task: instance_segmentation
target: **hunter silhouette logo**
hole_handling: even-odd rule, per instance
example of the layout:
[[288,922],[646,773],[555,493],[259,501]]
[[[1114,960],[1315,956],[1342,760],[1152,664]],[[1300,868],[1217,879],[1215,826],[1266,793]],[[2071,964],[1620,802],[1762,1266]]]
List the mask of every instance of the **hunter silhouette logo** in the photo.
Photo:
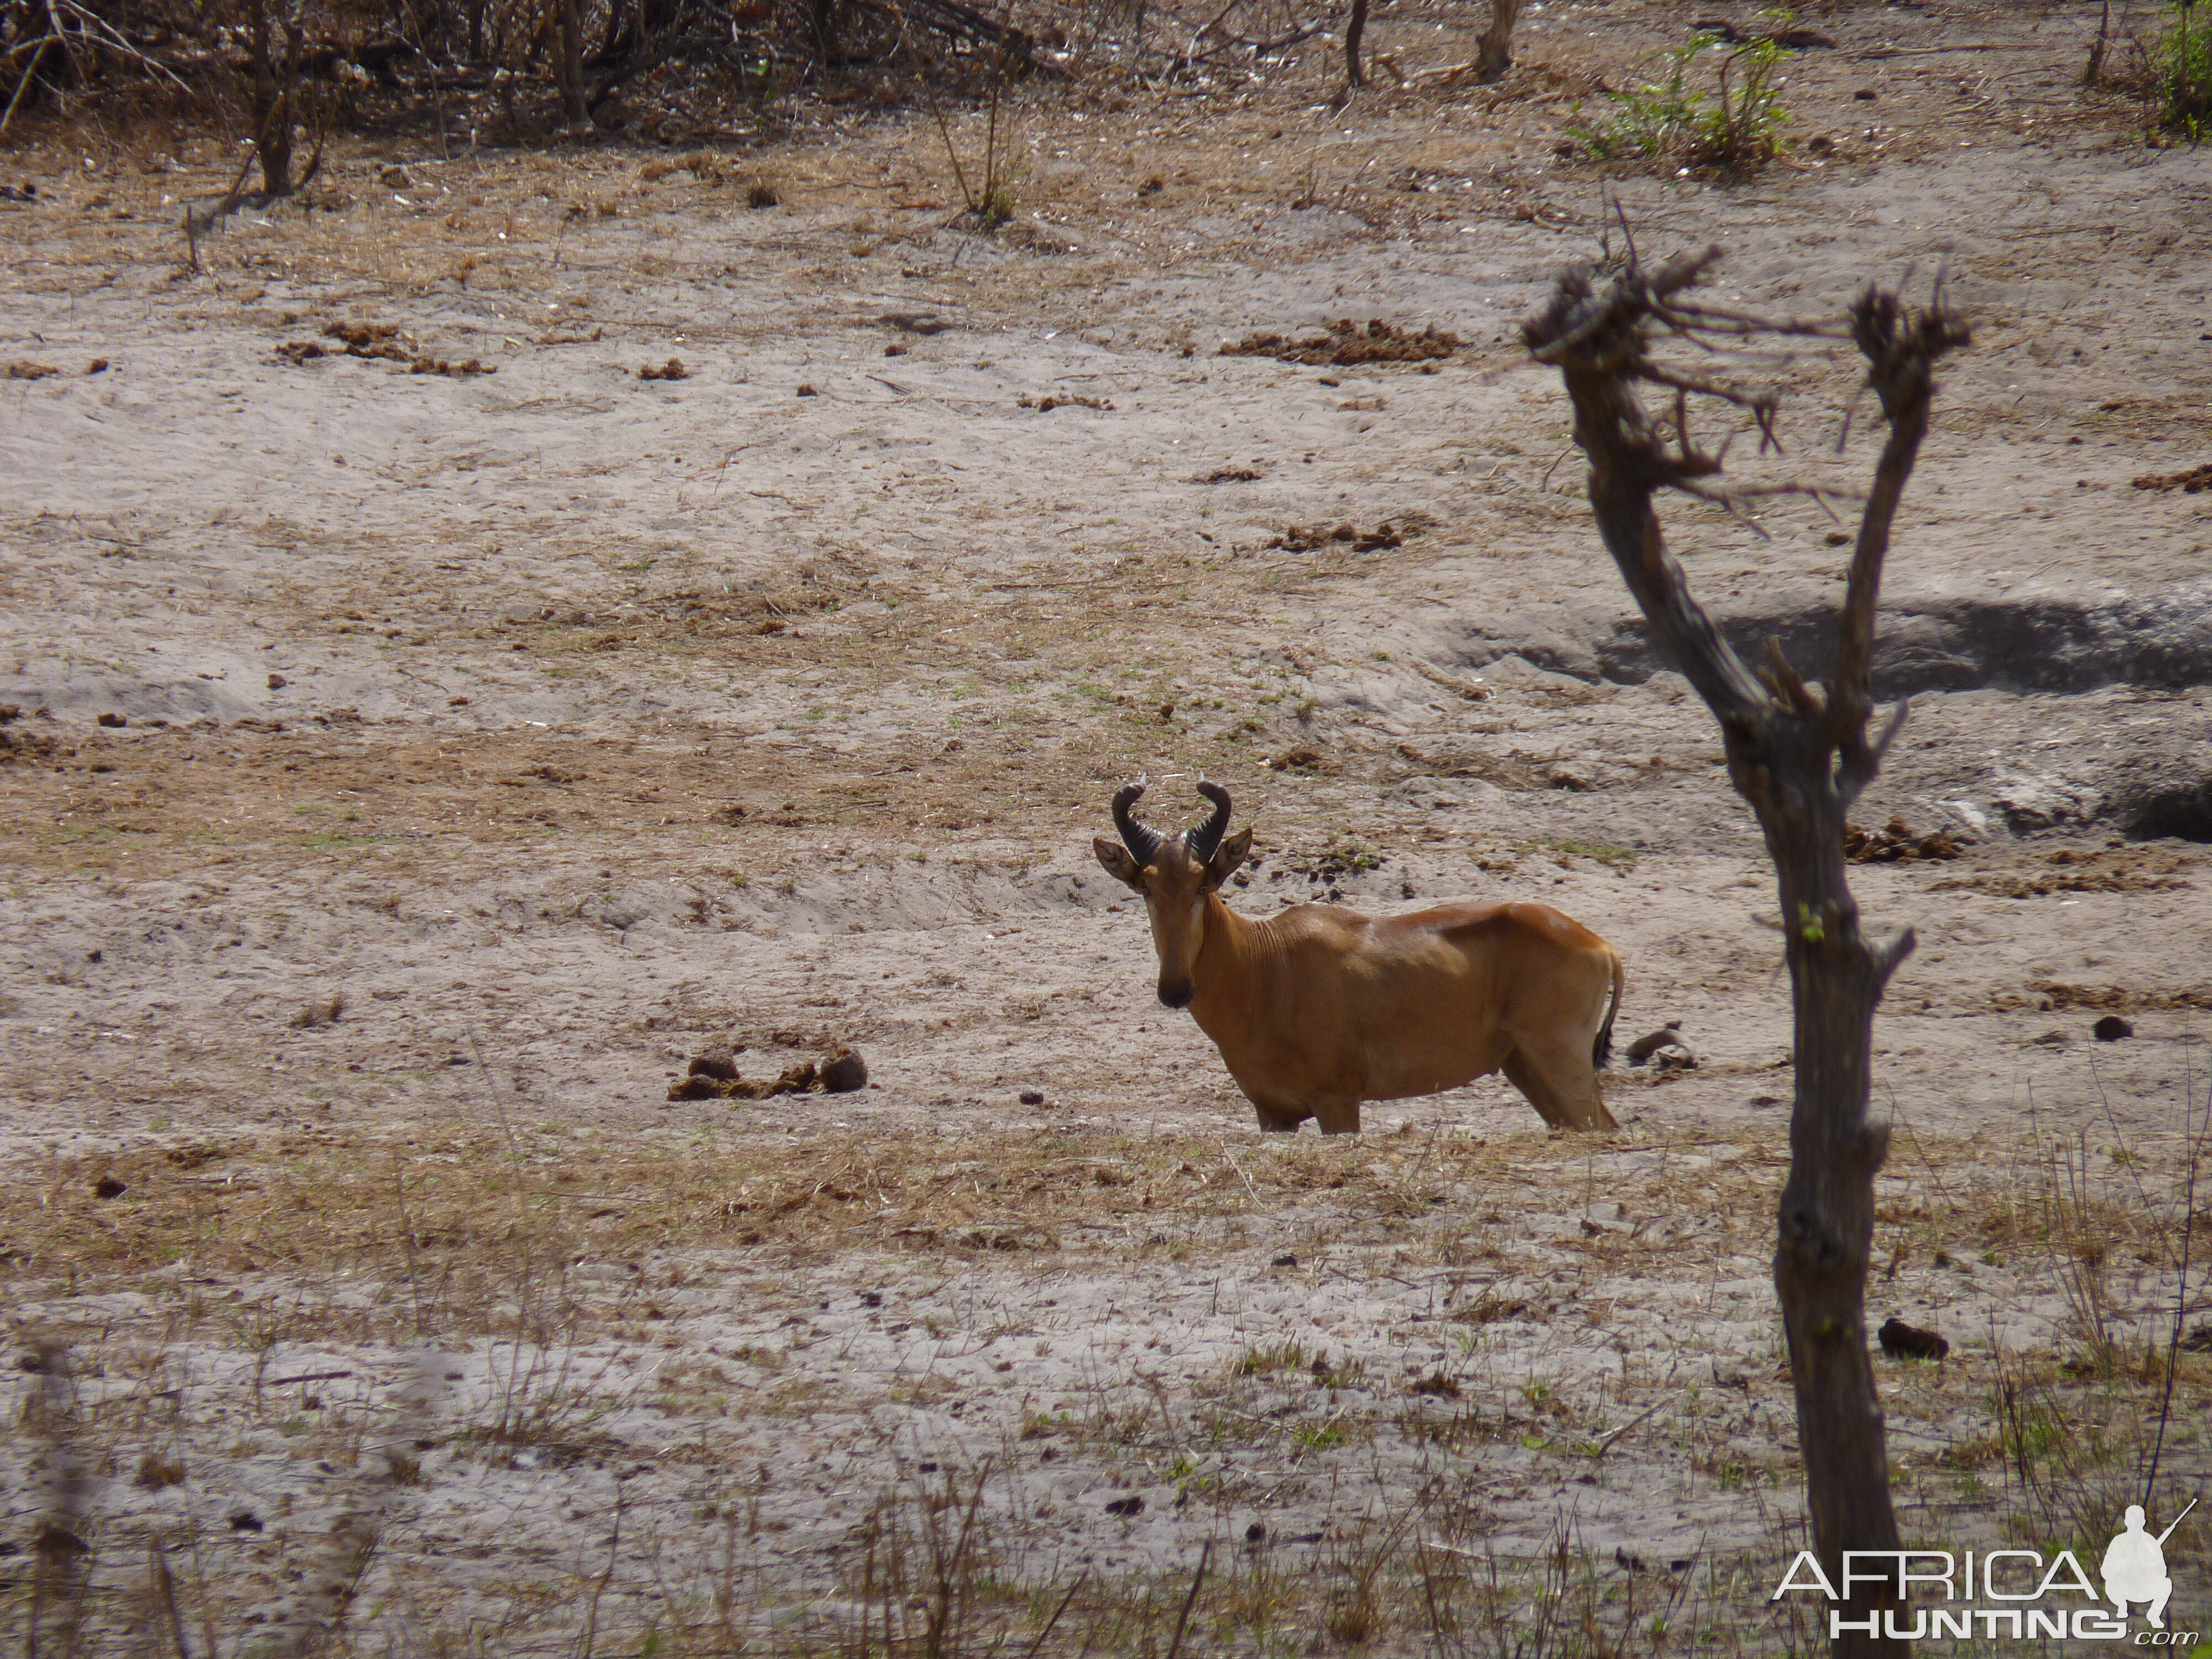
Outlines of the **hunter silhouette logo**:
[[2124,1530],[2112,1540],[2104,1557],[2100,1571],[2106,1594],[2122,1620],[2128,1617],[2130,1602],[2147,1602],[2147,1620],[2154,1630],[2165,1628],[2163,1614],[2173,1587],[2163,1559],[2163,1544],[2196,1504],[2194,1498],[2179,1517],[2154,1539],[2144,1531],[2145,1512],[2140,1505],[2130,1505],[2124,1513]]
[[[1817,1592],[1828,1604],[1828,1635],[1861,1634],[1899,1642],[1948,1638],[1998,1641],[2130,1641],[2136,1646],[2194,1650],[2202,1638],[2199,1631],[2168,1631],[2164,1615],[2174,1589],[2162,1547],[2196,1506],[2194,1498],[2162,1532],[2149,1534],[2142,1506],[2130,1505],[2100,1563],[2103,1595],[2072,1551],[2062,1548],[2047,1559],[2036,1549],[2003,1548],[1960,1554],[1938,1550],[1846,1551],[1833,1582],[1813,1551],[1799,1551],[1770,1600],[1794,1592]],[[2130,1634],[2130,1607],[2142,1608],[2148,1628]]]

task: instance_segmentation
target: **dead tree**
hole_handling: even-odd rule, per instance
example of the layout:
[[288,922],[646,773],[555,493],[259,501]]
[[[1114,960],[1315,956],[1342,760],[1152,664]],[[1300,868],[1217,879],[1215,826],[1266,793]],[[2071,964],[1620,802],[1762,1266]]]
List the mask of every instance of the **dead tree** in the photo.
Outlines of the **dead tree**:
[[810,16],[817,59],[822,69],[826,71],[836,63],[840,50],[837,26],[836,0],[810,0]]
[[557,0],[556,9],[557,22],[557,76],[565,117],[572,125],[581,126],[589,121],[583,66],[582,38],[583,26],[580,0]]
[[1479,36],[1475,70],[1477,80],[1491,82],[1502,77],[1511,64],[1511,38],[1521,0],[1492,0],[1492,15],[1490,26]]
[[270,0],[249,0],[247,13],[249,44],[253,71],[252,113],[256,129],[254,145],[263,173],[264,197],[271,199],[289,195],[295,186],[291,176],[294,133],[305,33],[304,9],[299,0],[291,0],[281,12],[272,12]]
[[[1719,721],[1732,782],[1756,813],[1777,872],[1793,997],[1795,1082],[1790,1170],[1779,1203],[1774,1273],[1790,1354],[1814,1547],[1837,1585],[1843,1551],[1897,1548],[1881,1407],[1866,1341],[1864,1290],[1874,1224],[1873,1182],[1887,1152],[1887,1128],[1868,1121],[1873,1016],[1887,982],[1916,943],[1910,927],[1879,945],[1863,939],[1845,874],[1845,812],[1875,775],[1905,714],[1903,702],[1871,738],[1870,668],[1879,588],[1894,514],[1927,428],[1936,363],[1969,337],[1940,299],[1919,312],[1869,285],[1843,324],[1776,324],[1696,303],[1690,291],[1721,253],[1717,247],[1650,270],[1635,263],[1602,293],[1580,271],[1563,277],[1547,308],[1522,328],[1531,354],[1565,376],[1597,528],[1666,658],[1683,673]],[[1827,685],[1808,685],[1772,642],[1759,671],[1747,665],[1692,595],[1681,567],[1665,548],[1653,501],[1664,489],[1733,507],[1761,492],[1823,493],[1808,484],[1736,489],[1720,483],[1721,461],[1690,437],[1691,398],[1710,397],[1750,413],[1766,447],[1778,398],[1670,368],[1650,355],[1659,330],[1701,343],[1784,333],[1850,338],[1859,349],[1888,432],[1862,514]],[[1838,1653],[1903,1652],[1904,1644],[1844,1632]],[[1881,1615],[1890,1602],[1863,1592],[1841,1609],[1847,1622]],[[1661,387],[1672,407],[1656,420],[1638,396],[1638,382]]]

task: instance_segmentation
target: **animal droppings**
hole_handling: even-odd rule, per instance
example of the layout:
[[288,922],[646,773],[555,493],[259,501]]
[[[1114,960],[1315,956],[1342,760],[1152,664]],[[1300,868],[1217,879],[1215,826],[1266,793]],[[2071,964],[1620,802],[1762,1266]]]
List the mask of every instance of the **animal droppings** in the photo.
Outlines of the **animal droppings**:
[[1347,521],[1332,526],[1288,526],[1265,546],[1267,550],[1304,553],[1334,546],[1345,546],[1360,553],[1401,547],[1407,532],[1385,520],[1371,531],[1363,531]]
[[1267,1528],[1263,1522],[1255,1522],[1248,1526],[1244,1534],[1245,1541],[1249,1544],[1257,1544],[1264,1541],[1267,1536]]
[[856,1049],[841,1047],[822,1063],[817,1075],[822,1091],[830,1093],[856,1092],[867,1085],[868,1074],[865,1060]]
[[2172,474],[2148,474],[2138,476],[2132,480],[2133,487],[2139,489],[2162,492],[2179,490],[2187,494],[2196,494],[2212,488],[2212,462]]
[[2112,1042],[2133,1036],[2135,1033],[2131,1023],[2117,1015],[2106,1015],[2097,1021],[2092,1028],[2095,1040],[2101,1042]]
[[24,360],[12,360],[6,365],[4,378],[10,380],[35,380],[58,374],[60,371],[56,368]]
[[1419,1378],[1409,1385],[1408,1392],[1417,1396],[1456,1399],[1461,1392],[1458,1383],[1438,1370],[1426,1376]]
[[1297,1265],[1297,1258],[1294,1253],[1285,1252],[1272,1258],[1270,1266],[1279,1268],[1295,1268]]
[[259,1534],[264,1530],[264,1522],[251,1510],[241,1509],[232,1512],[227,1516],[228,1525],[234,1531]]
[[637,373],[637,379],[645,381],[675,381],[690,378],[690,372],[679,358],[672,356],[658,368],[650,365],[641,366]]
[[1111,400],[1086,395],[1071,394],[1053,394],[1036,400],[1024,394],[1016,399],[1018,407],[1048,412],[1058,407],[1071,406],[1112,412],[1115,408]]
[[1039,1106],[1043,1104],[1046,1097],[1042,1091],[1029,1090],[1021,1092],[1018,1097],[1020,1104],[1029,1106]]
[[1854,864],[1910,864],[1923,859],[1948,860],[1959,858],[1975,842],[1972,836],[1954,836],[1948,830],[1935,830],[1923,836],[1914,835],[1903,818],[1891,818],[1888,828],[1877,832],[1851,823],[1844,825],[1844,856]]
[[1893,1358],[1903,1358],[1942,1359],[1948,1356],[1950,1346],[1947,1339],[1936,1333],[1913,1327],[1893,1316],[1882,1325],[1877,1334],[1878,1341],[1885,1355]]
[[95,1197],[103,1200],[117,1198],[128,1190],[126,1183],[111,1175],[103,1175],[94,1182],[93,1189]]
[[1104,1505],[1105,1513],[1126,1519],[1132,1518],[1142,1513],[1146,1506],[1142,1495],[1133,1495],[1110,1501]]
[[716,1099],[760,1100],[790,1094],[852,1092],[867,1086],[866,1063],[857,1049],[840,1046],[821,1062],[808,1061],[786,1069],[774,1079],[746,1080],[739,1075],[728,1051],[712,1051],[692,1059],[688,1076],[670,1086],[669,1101]]
[[1222,343],[1218,354],[1224,356],[1255,356],[1310,366],[1349,367],[1370,364],[1418,362],[1451,357],[1463,344],[1458,336],[1431,326],[1416,333],[1377,318],[1363,325],[1348,318],[1328,323],[1326,334],[1295,338],[1273,332],[1254,332],[1240,342]]

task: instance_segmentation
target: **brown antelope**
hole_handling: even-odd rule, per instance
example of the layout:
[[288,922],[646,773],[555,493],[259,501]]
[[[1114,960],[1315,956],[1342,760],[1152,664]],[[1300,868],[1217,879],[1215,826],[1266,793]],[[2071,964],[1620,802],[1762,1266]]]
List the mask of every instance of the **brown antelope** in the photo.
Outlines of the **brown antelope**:
[[1358,1133],[1362,1101],[1407,1098],[1449,1090],[1500,1069],[1551,1127],[1595,1130],[1616,1127],[1597,1085],[1625,980],[1622,959],[1603,939],[1552,908],[1534,902],[1462,902],[1377,921],[1335,904],[1301,904],[1257,921],[1231,910],[1218,890],[1249,854],[1250,828],[1224,839],[1232,811],[1229,792],[1216,783],[1197,785],[1215,810],[1203,826],[1165,836],[1135,819],[1130,809],[1146,788],[1141,781],[1121,788],[1112,807],[1121,844],[1097,837],[1093,848],[1104,870],[1144,896],[1159,962],[1158,999],[1170,1008],[1187,1008],[1218,1048],[1265,1131],[1291,1132],[1313,1116],[1324,1133]]

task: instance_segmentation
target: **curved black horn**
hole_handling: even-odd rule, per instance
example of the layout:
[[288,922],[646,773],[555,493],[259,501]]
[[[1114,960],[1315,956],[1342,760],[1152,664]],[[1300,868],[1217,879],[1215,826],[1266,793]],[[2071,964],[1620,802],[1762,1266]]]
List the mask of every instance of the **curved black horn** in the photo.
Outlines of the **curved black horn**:
[[1199,793],[1214,805],[1214,811],[1206,823],[1188,833],[1186,847],[1201,862],[1210,860],[1217,850],[1231,821],[1231,802],[1229,792],[1218,783],[1201,781],[1196,787]]
[[1114,822],[1124,844],[1140,866],[1151,863],[1163,839],[1160,835],[1135,818],[1130,808],[1146,792],[1146,785],[1140,781],[1124,785],[1115,795],[1112,808]]

